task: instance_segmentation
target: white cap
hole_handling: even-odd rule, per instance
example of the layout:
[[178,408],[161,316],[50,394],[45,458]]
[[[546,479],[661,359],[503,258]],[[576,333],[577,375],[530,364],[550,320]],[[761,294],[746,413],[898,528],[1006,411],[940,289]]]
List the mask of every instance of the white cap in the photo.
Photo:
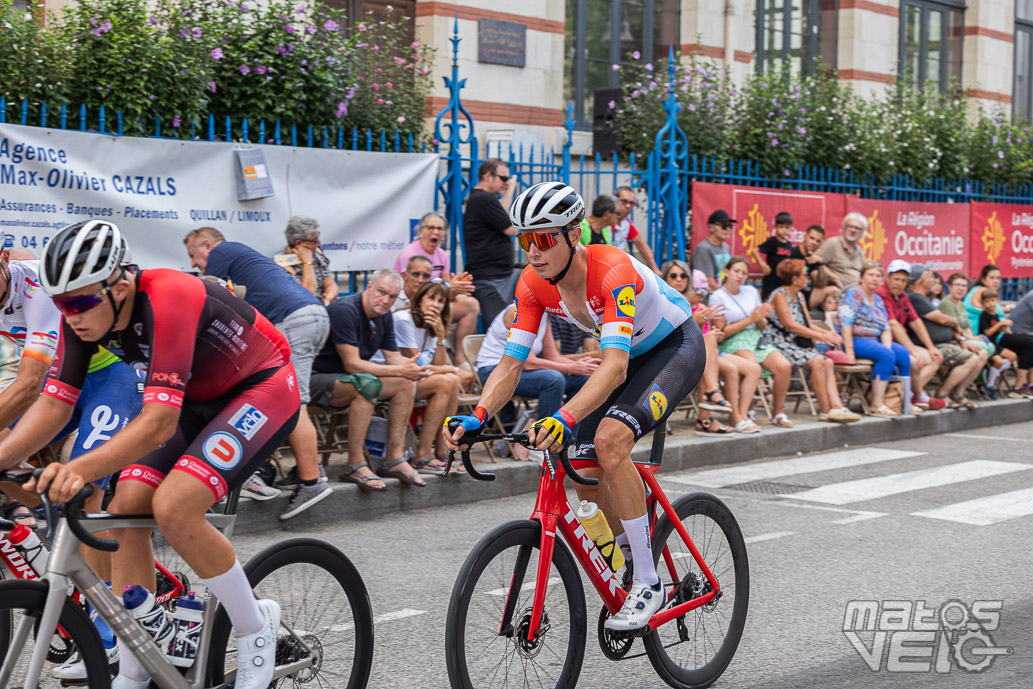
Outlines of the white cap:
[[911,270],[911,266],[907,261],[900,259],[895,259],[889,263],[886,273],[888,275],[898,272],[904,272],[910,274]]

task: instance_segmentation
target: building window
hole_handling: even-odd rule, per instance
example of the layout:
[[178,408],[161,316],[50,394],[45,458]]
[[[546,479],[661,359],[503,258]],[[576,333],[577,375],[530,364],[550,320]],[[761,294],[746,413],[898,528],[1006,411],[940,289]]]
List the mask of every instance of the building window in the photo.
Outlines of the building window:
[[613,64],[632,65],[631,53],[639,52],[642,64],[667,58],[669,47],[679,50],[680,0],[566,0],[564,89],[568,99],[574,103],[575,117],[578,128],[590,128],[592,123],[595,90],[620,87],[620,73],[612,69]]
[[755,20],[756,30],[757,70],[764,71],[779,63],[786,64],[796,73],[811,74],[821,67],[834,69],[836,65],[836,43],[839,0],[756,0]]
[[1033,78],[1033,0],[1018,0],[1016,6],[1015,49],[1013,110],[1013,116],[1029,121],[1033,121],[1033,88],[1031,88],[1031,78]]
[[899,63],[900,78],[916,88],[929,85],[941,92],[946,92],[951,86],[960,84],[961,76],[964,4],[959,0],[903,0],[901,8]]

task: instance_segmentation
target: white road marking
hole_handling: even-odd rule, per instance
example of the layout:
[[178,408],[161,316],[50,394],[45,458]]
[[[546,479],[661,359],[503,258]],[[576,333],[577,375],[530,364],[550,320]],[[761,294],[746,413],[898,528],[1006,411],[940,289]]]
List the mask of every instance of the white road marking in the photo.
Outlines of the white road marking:
[[687,472],[676,475],[663,477],[668,481],[683,484],[717,488],[751,481],[766,480],[793,475],[820,472],[901,459],[925,455],[927,453],[879,448],[863,448],[794,458],[694,472]]
[[[489,591],[486,591],[487,595],[498,596],[506,596],[510,588],[506,587],[507,588],[500,588]],[[534,588],[536,582],[532,579],[531,581],[527,582],[521,586],[521,592],[525,592]],[[548,579],[547,585],[550,586],[562,580],[558,577],[552,577]]]
[[785,494],[780,497],[839,505],[870,500],[903,493],[964,482],[1025,470],[1033,469],[1033,465],[985,460],[974,460],[960,463],[877,477],[830,484],[799,493]]
[[952,433],[946,433],[945,436],[954,437],[973,439],[997,441],[1024,442],[1028,442],[1028,439],[985,435],[968,434]]
[[1033,515],[1033,487],[965,501],[923,511],[913,512],[911,516],[918,516],[980,526],[985,526],[1020,517]]
[[744,542],[748,544],[765,541],[772,540],[789,536],[796,535],[797,532],[785,531],[781,531],[777,532],[772,532],[755,536],[744,538]]
[[[407,608],[396,611],[385,613],[374,617],[373,621],[375,625],[380,623],[392,621],[420,615],[428,613],[426,611]],[[331,632],[342,632],[350,630],[355,627],[353,623],[343,623],[337,625],[331,626],[328,631]],[[296,634],[303,635],[301,631],[295,630]]]
[[887,516],[889,513],[856,510],[800,503],[787,502],[778,500],[770,504],[782,505],[792,507],[849,514],[851,516],[832,521],[833,524],[845,524]]

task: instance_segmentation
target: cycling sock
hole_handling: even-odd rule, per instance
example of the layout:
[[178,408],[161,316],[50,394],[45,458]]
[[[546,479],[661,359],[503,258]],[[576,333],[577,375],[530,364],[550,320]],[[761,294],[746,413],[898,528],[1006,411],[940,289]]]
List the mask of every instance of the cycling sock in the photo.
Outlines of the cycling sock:
[[650,545],[649,520],[647,514],[632,520],[621,520],[631,548],[635,568],[634,579],[654,587],[659,582],[659,578],[656,572]]
[[615,542],[622,551],[626,561],[633,561],[632,552],[627,533],[625,532],[615,537]]
[[[121,638],[116,637],[119,651],[119,674],[130,679],[141,682],[146,681],[150,678],[149,674],[136,657]],[[116,597],[120,604],[124,604],[121,595]]]
[[201,579],[210,591],[225,608],[238,637],[258,632],[264,626],[265,618],[259,607],[252,588],[239,562],[235,561],[232,567],[226,572],[214,577]]

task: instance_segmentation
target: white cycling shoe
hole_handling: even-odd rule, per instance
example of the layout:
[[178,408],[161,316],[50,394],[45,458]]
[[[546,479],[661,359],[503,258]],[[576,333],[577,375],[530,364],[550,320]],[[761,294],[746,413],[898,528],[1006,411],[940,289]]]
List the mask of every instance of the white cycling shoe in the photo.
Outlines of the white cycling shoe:
[[[75,681],[87,679],[87,675],[85,663],[77,649],[66,662],[50,671],[50,676],[54,679]],[[117,644],[106,651],[109,666],[118,662],[119,656]]]
[[265,621],[263,628],[254,633],[237,637],[237,670],[234,689],[266,689],[272,681],[275,665],[276,638],[280,623],[281,612],[280,607],[276,601],[266,599],[258,601]]
[[663,607],[666,602],[666,591],[661,582],[653,587],[635,579],[620,611],[612,617],[606,620],[604,624],[605,629],[614,632],[632,632],[645,628],[653,615]]

